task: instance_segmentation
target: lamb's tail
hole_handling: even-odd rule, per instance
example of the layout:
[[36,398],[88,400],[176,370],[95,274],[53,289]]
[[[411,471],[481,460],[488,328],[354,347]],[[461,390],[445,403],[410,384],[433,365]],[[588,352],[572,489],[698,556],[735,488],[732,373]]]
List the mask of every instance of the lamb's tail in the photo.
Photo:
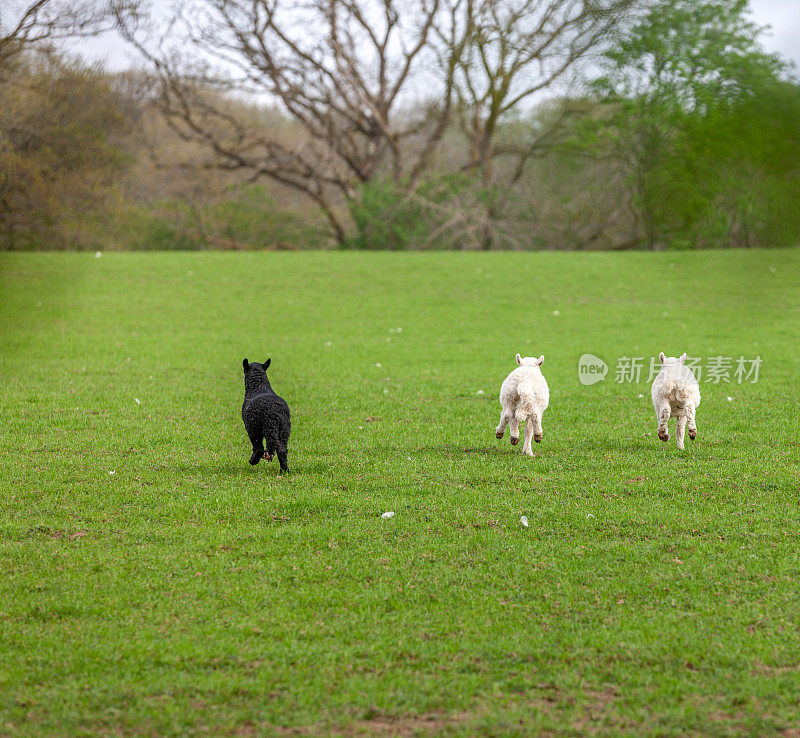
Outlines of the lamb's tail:
[[526,422],[530,416],[534,414],[536,407],[531,396],[526,393],[520,393],[520,398],[515,409],[515,417],[518,422]]
[[668,381],[666,389],[668,398],[679,402],[684,403],[691,399],[692,393],[692,388],[680,378],[673,378]]

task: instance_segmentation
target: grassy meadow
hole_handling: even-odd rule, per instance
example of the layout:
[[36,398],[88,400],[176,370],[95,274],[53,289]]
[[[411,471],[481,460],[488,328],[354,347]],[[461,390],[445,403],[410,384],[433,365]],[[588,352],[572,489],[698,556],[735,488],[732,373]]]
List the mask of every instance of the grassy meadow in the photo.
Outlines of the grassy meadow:
[[[212,253],[0,254],[0,735],[470,735],[800,736],[800,250],[669,253]],[[683,451],[658,441],[647,381],[649,361],[662,350],[670,355],[762,357],[759,382],[702,383],[697,440]],[[288,476],[277,477],[277,461],[248,466],[250,450],[241,420],[242,362],[269,358],[271,383],[293,408]],[[518,353],[543,355],[552,399],[534,459],[495,437],[499,387]],[[607,379],[587,388],[578,382],[578,357],[592,352],[610,365]],[[618,357],[646,357],[641,382],[614,382]]]

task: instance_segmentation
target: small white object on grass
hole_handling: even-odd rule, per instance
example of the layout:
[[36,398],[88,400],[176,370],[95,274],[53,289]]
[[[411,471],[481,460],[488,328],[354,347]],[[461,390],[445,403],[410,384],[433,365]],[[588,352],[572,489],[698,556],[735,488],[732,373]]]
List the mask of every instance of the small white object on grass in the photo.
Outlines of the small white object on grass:
[[115,475],[116,473],[116,471],[114,470],[112,470],[107,473],[110,475]]
[[727,401],[732,402],[734,398],[730,396],[728,396],[727,399]]
[[140,400],[138,398],[134,398],[135,401],[137,405],[140,405]]
[[520,519],[521,524],[525,527],[529,527],[529,523],[527,517],[525,516],[521,516]]
[[95,258],[101,258],[102,254],[102,252],[101,251],[97,251],[95,254]]
[[381,368],[381,364],[380,362],[376,362],[375,366],[378,368]]
[[557,310],[554,310],[553,312],[553,316],[558,317],[560,314],[561,313]]
[[595,518],[595,516],[593,514],[589,513],[587,517],[590,518]]
[[643,394],[639,394],[638,397],[639,398],[643,398],[644,396]]
[[391,511],[385,511],[381,516],[382,519],[387,519],[392,518],[395,514],[395,512]]
[[332,346],[332,342],[331,341],[327,341],[325,345],[328,346]]
[[385,394],[389,394],[389,390],[388,389],[384,389],[383,393]]
[[483,390],[479,390],[475,393],[478,395],[483,395],[485,394]]

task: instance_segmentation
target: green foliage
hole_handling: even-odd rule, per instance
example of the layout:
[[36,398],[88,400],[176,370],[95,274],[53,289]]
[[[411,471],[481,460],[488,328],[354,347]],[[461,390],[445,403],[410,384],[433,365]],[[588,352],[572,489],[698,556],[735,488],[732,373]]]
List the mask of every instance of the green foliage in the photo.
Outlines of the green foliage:
[[[777,246],[798,245],[800,237],[800,155],[800,87],[792,82],[775,80],[760,87],[757,94],[746,97],[735,104],[714,109],[700,120],[690,120],[676,146],[677,156],[669,163],[673,181],[690,186],[682,188],[693,196],[682,201],[673,187],[666,194],[669,198],[674,191],[673,211],[682,227],[693,234],[697,241],[705,240],[708,246],[720,241],[707,238],[715,222],[722,231],[721,240],[733,246],[773,245]],[[686,171],[677,171],[680,159],[695,165]],[[686,208],[687,202],[695,202],[692,211]]]
[[777,56],[763,53],[757,39],[763,30],[750,21],[748,0],[657,0],[643,18],[616,44],[605,53],[603,67],[605,73],[594,84],[607,100],[642,102],[674,112],[703,112],[756,93],[763,84],[773,79],[784,67]]
[[109,242],[124,249],[166,251],[197,250],[201,246],[202,238],[199,234],[194,235],[184,227],[184,221],[191,216],[191,211],[184,202],[168,202],[146,207],[141,206],[125,208],[117,216]]
[[201,214],[201,220],[212,234],[213,238],[243,243],[255,248],[290,246],[300,248],[319,248],[325,239],[323,229],[319,219],[279,207],[262,183],[229,187],[225,198],[217,204],[209,206]]
[[[0,415],[0,733],[11,736],[359,735],[538,736],[789,736],[797,728],[800,687],[800,521],[797,366],[799,249],[681,254],[206,253],[0,254]],[[656,356],[658,351],[764,359],[759,383],[702,383],[697,438],[683,453],[657,440],[647,385],[613,382],[615,356]],[[249,448],[239,414],[243,392],[241,359],[271,355],[271,382],[293,407],[290,475],[277,480],[275,463],[248,466]],[[544,417],[544,440],[531,460],[493,434],[501,410],[496,395],[518,352],[544,355],[552,402]],[[578,383],[577,357],[593,351],[611,365],[611,377],[588,389]]]
[[465,173],[443,174],[425,180],[412,189],[400,185],[389,179],[378,179],[362,185],[357,196],[348,203],[356,232],[346,247],[364,250],[463,249],[463,228],[476,204],[485,208],[497,194],[493,189],[480,185],[473,176]]
[[319,219],[279,207],[260,183],[227,187],[221,197],[208,198],[194,207],[184,200],[163,201],[147,206],[121,206],[118,214],[105,233],[107,239],[119,248],[141,250],[193,250],[210,248],[236,250],[256,249],[319,248],[325,238]]
[[[773,211],[776,201],[787,204],[797,198],[797,149],[797,132],[800,127],[800,89],[794,81],[781,78],[788,72],[778,57],[764,53],[758,45],[759,28],[749,20],[747,0],[672,0],[657,3],[627,36],[605,54],[604,73],[593,85],[606,107],[606,115],[586,119],[582,145],[611,153],[624,163],[639,215],[641,235],[647,246],[693,243],[698,246],[791,245],[800,242],[796,207]],[[773,108],[778,121],[773,125]]]
[[711,109],[704,116],[690,116],[672,138],[670,151],[651,174],[649,185],[659,192],[658,207],[655,211],[663,232],[672,234],[672,238],[685,238],[700,246],[790,246],[800,243],[800,214],[796,205],[800,196],[800,161],[796,153],[800,148],[800,88],[793,83],[775,80],[771,86],[763,86],[757,94],[733,104]]

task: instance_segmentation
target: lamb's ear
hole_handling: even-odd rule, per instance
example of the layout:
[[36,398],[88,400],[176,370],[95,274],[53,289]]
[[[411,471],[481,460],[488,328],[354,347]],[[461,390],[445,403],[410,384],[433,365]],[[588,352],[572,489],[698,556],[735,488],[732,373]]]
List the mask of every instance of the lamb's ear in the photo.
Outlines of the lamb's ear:
[[540,367],[543,363],[544,359],[544,355],[541,355],[538,360],[537,362]]
[[663,364],[666,358],[664,352],[661,352],[659,355],[660,362]]
[[245,373],[248,371],[249,367],[249,363],[246,357],[244,360],[243,358],[243,369]]
[[516,361],[518,365],[521,365],[521,356],[518,352],[515,357]]
[[685,361],[687,357],[687,353],[685,351],[679,358],[680,363],[683,364]]
[[264,363],[263,365],[265,371],[268,367],[269,367],[271,362],[271,358],[268,358]]

